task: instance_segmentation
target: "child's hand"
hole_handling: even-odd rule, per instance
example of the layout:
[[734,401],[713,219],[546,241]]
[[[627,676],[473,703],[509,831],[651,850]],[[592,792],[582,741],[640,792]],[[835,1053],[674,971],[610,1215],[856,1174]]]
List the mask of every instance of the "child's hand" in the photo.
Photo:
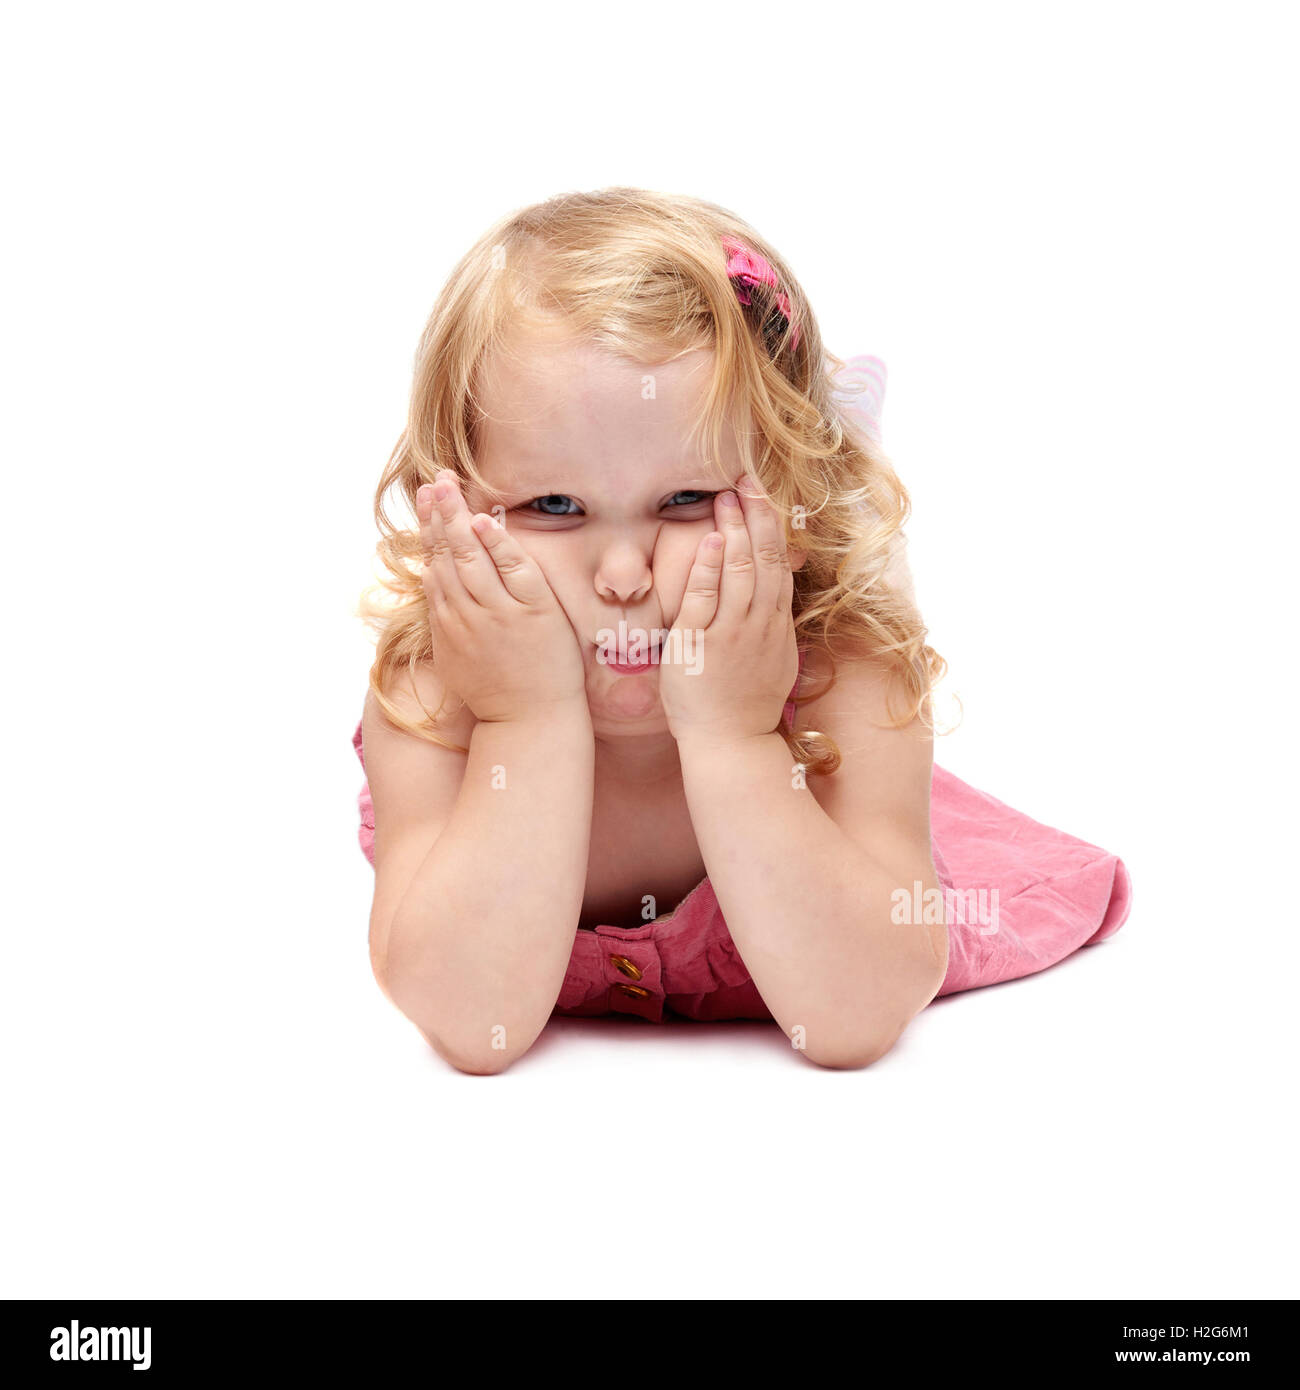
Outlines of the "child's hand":
[[[798,672],[798,653],[791,605],[794,583],[783,527],[777,514],[751,482],[741,504],[730,491],[715,497],[715,516],[725,544],[714,549],[704,537],[690,572],[674,630],[681,630],[678,638],[671,639],[660,672],[659,693],[671,732],[677,740],[702,736],[716,741],[775,732]],[[696,650],[702,654],[702,669],[692,675],[688,634],[692,629]]]
[[[480,721],[512,721],[534,712],[570,702],[586,703],[584,665],[576,634],[539,567],[511,535],[483,513],[470,517],[454,473],[443,469],[432,487],[426,484],[417,491],[416,507],[425,560],[422,578],[437,666],[448,687],[461,697]],[[446,486],[447,495],[435,499],[434,491]]]

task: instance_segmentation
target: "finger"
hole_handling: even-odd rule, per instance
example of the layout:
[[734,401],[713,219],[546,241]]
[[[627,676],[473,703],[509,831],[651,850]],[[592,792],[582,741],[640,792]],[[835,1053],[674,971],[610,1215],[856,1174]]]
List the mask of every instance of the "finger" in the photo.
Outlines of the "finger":
[[775,509],[762,493],[752,475],[747,474],[738,489],[753,549],[754,567],[754,587],[750,612],[769,614],[779,610],[785,571],[789,569],[789,560],[783,528]]
[[423,562],[420,578],[425,597],[431,635],[438,646],[452,616],[433,561],[434,534],[430,514],[433,508],[432,485],[425,484],[416,491],[416,511],[421,539]]
[[463,609],[475,602],[465,591],[457,572],[445,534],[437,499],[434,495],[440,481],[449,475],[450,470],[441,470],[430,487],[427,501],[422,504],[417,490],[417,516],[422,506],[425,510],[422,518],[422,537],[427,531],[428,541],[421,544],[425,549],[427,567],[433,571],[444,609],[443,618],[454,611]]
[[421,485],[416,491],[416,507],[417,527],[421,544],[421,553],[425,565],[431,565],[435,540],[435,534],[432,522],[433,502],[433,485],[427,483]]
[[470,523],[470,514],[460,490],[459,481],[449,472],[445,472],[434,482],[434,511],[441,521],[443,534],[461,591],[469,602],[484,606],[502,597],[503,587],[495,565]]
[[724,552],[723,539],[719,533],[712,532],[702,539],[687,578],[686,587],[674,627],[680,630],[702,632],[709,627],[716,615]]
[[778,613],[791,613],[794,587],[794,571],[788,547],[783,552],[785,561],[782,572],[780,590],[778,600]]
[[520,602],[535,607],[545,604],[550,586],[538,565],[511,534],[488,514],[478,513],[471,518],[471,527],[484,548],[499,578],[498,583],[512,596]]
[[719,621],[741,623],[748,614],[754,591],[754,561],[752,545],[743,509],[733,491],[727,489],[715,498],[716,523],[725,540],[722,569],[721,591],[716,615]]
[[435,521],[432,484],[423,484],[416,491],[416,514],[421,548],[422,566],[422,578],[426,591],[430,596],[445,601],[445,595],[439,580],[437,567],[435,563],[437,548],[442,544],[440,528]]

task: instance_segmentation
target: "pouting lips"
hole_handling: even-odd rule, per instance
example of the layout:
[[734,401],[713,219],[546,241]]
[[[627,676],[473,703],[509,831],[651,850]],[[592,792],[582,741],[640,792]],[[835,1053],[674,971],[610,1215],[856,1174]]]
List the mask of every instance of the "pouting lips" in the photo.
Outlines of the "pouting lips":
[[[606,651],[606,664],[623,664],[627,665],[654,664],[659,663],[662,643],[660,637],[655,636],[648,643],[628,641],[620,652],[618,645],[605,642],[592,642],[597,651]],[[640,654],[634,662],[630,658],[630,654],[634,649]],[[626,662],[620,658],[625,656],[629,658]]]

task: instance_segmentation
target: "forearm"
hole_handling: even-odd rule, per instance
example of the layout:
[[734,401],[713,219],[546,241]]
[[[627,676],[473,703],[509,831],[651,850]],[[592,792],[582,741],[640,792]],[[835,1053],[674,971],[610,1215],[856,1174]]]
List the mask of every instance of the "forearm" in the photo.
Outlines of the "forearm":
[[394,915],[388,943],[387,982],[393,1001],[456,1063],[496,1069],[524,1054],[545,1025],[563,982],[584,897],[593,803],[594,743],[589,712],[584,704],[517,723],[478,723],[472,733],[462,786],[451,818],[419,868]]
[[927,889],[938,888],[928,852],[902,863],[894,853],[888,863],[844,834],[806,787],[795,787],[794,760],[782,738],[775,733],[728,743],[679,741],[684,786],[697,841],[731,936],[769,1010],[787,1036],[798,1041],[811,1059],[833,1065],[862,1065],[890,1047],[910,1018],[934,996],[942,981],[944,963],[926,926],[892,922],[893,894],[902,887],[911,895],[915,878]]

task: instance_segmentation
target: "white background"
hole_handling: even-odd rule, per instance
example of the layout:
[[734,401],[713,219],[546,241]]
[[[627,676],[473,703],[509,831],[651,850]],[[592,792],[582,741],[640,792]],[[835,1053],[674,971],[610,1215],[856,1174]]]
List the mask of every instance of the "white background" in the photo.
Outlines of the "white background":
[[[1295,1297],[1294,1080],[1294,548],[1297,346],[1295,37],[1283,5],[861,5],[840,11],[723,6],[65,5],[11,9],[2,34],[4,418],[8,777],[0,1003],[4,1123],[1,1294],[11,1297]],[[351,746],[372,650],[353,608],[373,572],[372,490],[403,422],[416,337],[453,262],[501,213],[562,191],[612,183],[692,193],[732,208],[771,238],[805,282],[831,350],[886,359],[885,445],[912,494],[911,562],[923,611],[965,713],[936,760],[1015,807],[1121,855],[1134,878],[1134,911],[1118,936],[1037,977],[939,1001],[875,1067],[819,1071],[770,1026],[557,1022],[500,1077],[464,1077],[442,1063],[374,985],[365,947],[372,874],[355,839],[359,766]]]

